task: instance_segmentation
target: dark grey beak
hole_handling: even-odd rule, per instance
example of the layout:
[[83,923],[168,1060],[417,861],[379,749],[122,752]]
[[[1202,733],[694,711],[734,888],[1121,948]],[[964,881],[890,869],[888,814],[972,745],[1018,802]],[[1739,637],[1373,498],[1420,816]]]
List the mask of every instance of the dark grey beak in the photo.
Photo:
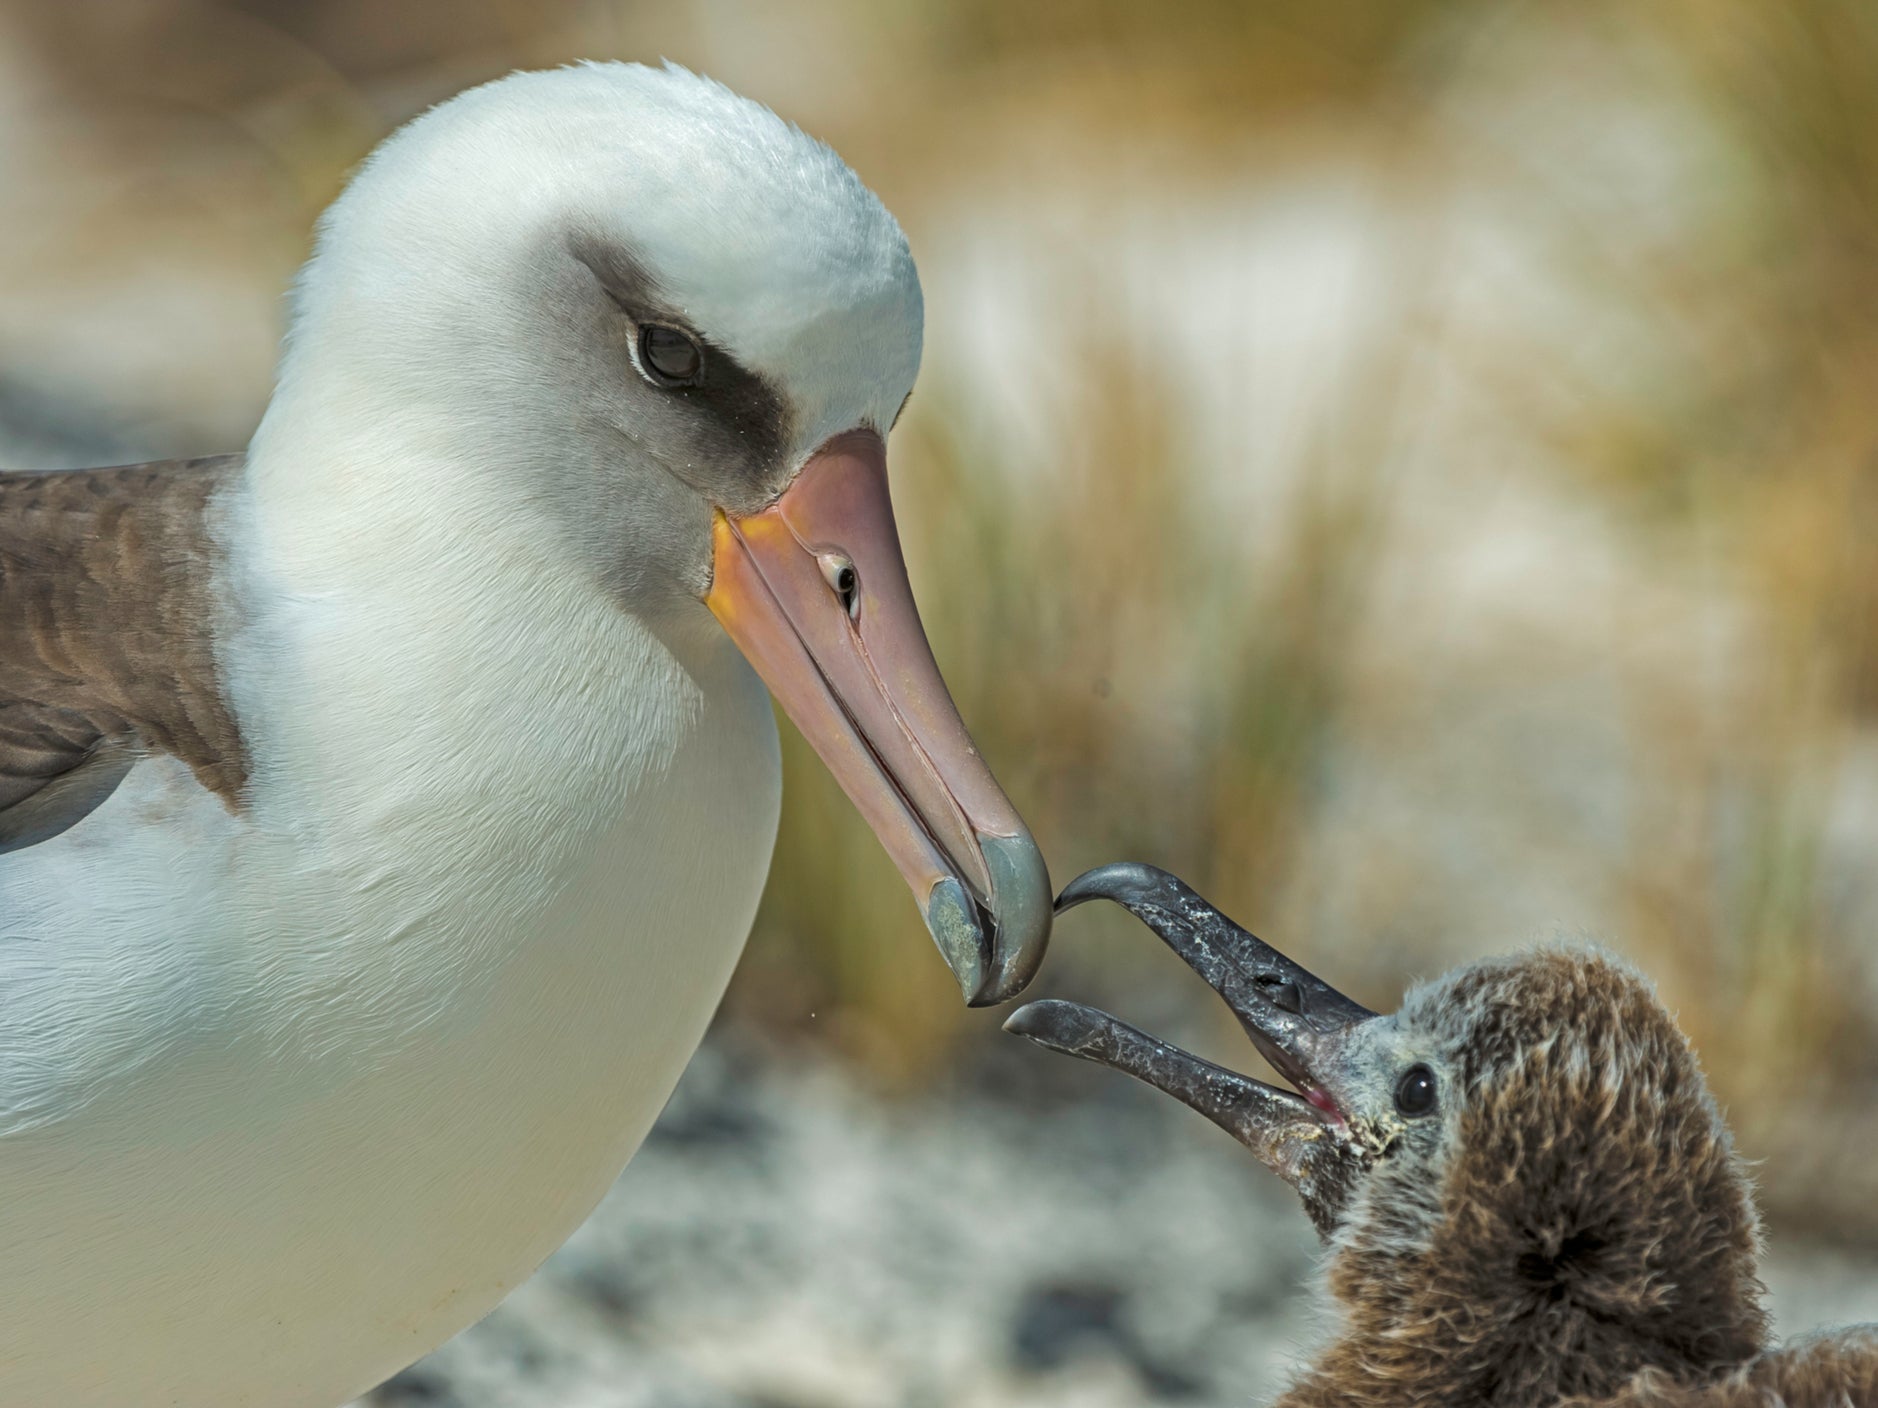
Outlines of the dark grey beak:
[[1064,888],[1055,905],[1058,914],[1092,899],[1109,899],[1137,916],[1221,996],[1264,1057],[1308,1099],[1325,1097],[1325,1089],[1313,1071],[1325,1039],[1378,1015],[1350,999],[1233,922],[1174,875],[1141,863],[1116,863],[1086,872]]
[[1170,1094],[1220,1125],[1298,1190],[1321,1233],[1329,1233],[1364,1156],[1334,1098],[1327,1074],[1336,1064],[1337,1047],[1349,1029],[1376,1016],[1228,919],[1175,876],[1143,864],[1120,863],[1095,869],[1075,879],[1057,899],[1057,913],[1094,898],[1112,899],[1142,920],[1223,998],[1257,1048],[1298,1093],[1275,1088],[1202,1060],[1093,1008],[1054,999],[1031,1003],[1014,1013],[1004,1028],[1050,1049],[1112,1067]]

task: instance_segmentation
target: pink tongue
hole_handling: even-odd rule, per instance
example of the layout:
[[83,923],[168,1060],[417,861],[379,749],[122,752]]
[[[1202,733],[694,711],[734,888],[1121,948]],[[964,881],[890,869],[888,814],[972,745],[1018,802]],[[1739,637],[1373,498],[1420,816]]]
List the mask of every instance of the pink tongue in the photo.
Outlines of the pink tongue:
[[1342,1119],[1342,1112],[1331,1098],[1323,1092],[1314,1088],[1310,1088],[1302,1092],[1307,1100],[1316,1107],[1328,1114],[1339,1119]]

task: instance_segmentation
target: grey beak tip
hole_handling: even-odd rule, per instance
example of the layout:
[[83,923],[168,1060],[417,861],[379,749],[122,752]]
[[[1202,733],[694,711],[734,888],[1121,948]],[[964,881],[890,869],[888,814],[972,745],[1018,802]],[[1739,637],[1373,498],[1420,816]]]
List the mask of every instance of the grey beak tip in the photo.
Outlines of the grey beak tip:
[[1050,881],[1042,853],[1027,832],[1014,836],[979,835],[978,840],[990,874],[997,910],[997,928],[989,968],[978,990],[967,995],[968,1006],[994,1006],[1013,998],[1031,982],[1044,960],[1054,912],[1050,902]]
[[1058,999],[1044,999],[1029,1003],[1013,1012],[1003,1024],[1003,1030],[1053,1050],[1074,1054],[1098,1032],[1100,1024],[1092,1010],[1074,1002]]
[[927,899],[924,916],[929,930],[947,965],[954,974],[968,1005],[981,1005],[986,976],[985,941],[973,906],[960,882],[947,876],[934,886]]
[[1149,898],[1160,891],[1171,877],[1164,871],[1141,862],[1116,862],[1086,871],[1068,884],[1056,899],[1055,910],[1058,914],[1090,900],[1105,899],[1124,904]]
[[1039,1033],[1047,1028],[1048,1020],[1047,1008],[1049,999],[1026,1004],[1012,1012],[1002,1024],[1002,1029],[1009,1034],[1034,1039]]

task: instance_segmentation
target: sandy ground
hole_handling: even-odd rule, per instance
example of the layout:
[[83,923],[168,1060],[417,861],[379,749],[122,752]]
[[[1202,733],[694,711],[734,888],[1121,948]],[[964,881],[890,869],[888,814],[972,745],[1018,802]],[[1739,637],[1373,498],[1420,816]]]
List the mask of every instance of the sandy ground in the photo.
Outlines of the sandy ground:
[[[720,1036],[698,1057],[654,1135],[585,1228],[499,1311],[365,1400],[373,1408],[988,1408],[1092,1408],[1167,1401],[1204,1407],[1261,1403],[1275,1393],[1322,1323],[1312,1283],[1316,1241],[1288,1192],[1210,1125],[1103,1072],[1075,1068],[1021,1048],[992,1052],[959,1090],[911,1102],[870,1097],[833,1066],[766,1053]],[[1767,1274],[1781,1331],[1878,1318],[1878,1275],[1820,1249],[1777,1244]]]

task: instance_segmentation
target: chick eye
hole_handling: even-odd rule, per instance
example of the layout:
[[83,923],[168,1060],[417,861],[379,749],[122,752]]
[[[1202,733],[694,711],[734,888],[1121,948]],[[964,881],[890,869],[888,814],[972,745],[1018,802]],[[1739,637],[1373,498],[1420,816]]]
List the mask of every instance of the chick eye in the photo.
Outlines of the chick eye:
[[1397,1086],[1394,1099],[1398,1112],[1406,1118],[1420,1118],[1433,1112],[1437,1104],[1437,1082],[1434,1074],[1426,1065],[1417,1064],[1404,1073]]
[[679,329],[667,326],[649,324],[641,327],[638,347],[640,365],[650,379],[663,386],[694,385],[700,379],[703,361],[702,349],[692,337]]
[[843,553],[827,552],[819,555],[818,560],[826,581],[841,603],[844,611],[853,619],[858,619],[859,604],[859,587],[858,574],[851,560]]

